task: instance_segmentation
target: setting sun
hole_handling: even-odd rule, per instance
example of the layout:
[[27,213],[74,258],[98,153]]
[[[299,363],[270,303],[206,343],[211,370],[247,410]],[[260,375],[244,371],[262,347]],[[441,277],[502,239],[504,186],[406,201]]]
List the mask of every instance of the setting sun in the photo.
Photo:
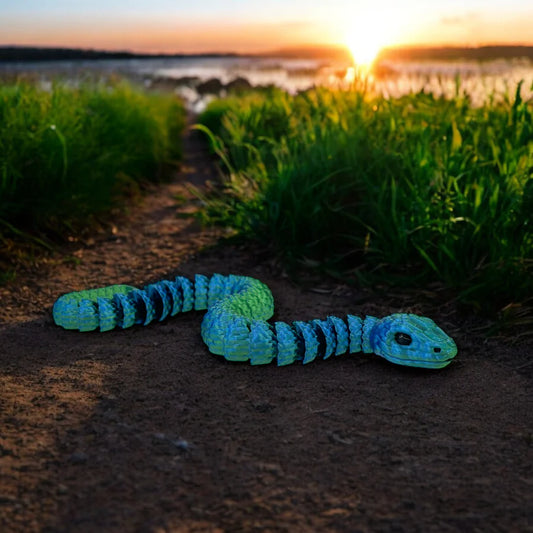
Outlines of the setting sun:
[[391,44],[392,36],[393,32],[388,23],[376,12],[367,11],[356,13],[352,16],[350,22],[346,24],[345,37],[345,43],[351,54],[354,62],[357,66],[370,67],[383,47]]

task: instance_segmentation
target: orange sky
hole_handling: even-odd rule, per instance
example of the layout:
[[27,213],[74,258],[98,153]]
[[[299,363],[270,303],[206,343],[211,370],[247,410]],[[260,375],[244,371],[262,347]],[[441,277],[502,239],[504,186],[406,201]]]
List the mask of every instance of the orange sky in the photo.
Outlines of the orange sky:
[[373,46],[414,45],[434,45],[533,44],[533,3],[529,0],[468,0],[451,0],[436,2],[413,0],[394,1],[390,0],[331,0],[324,2],[297,0],[232,1],[206,0],[184,7],[181,1],[161,0],[96,0],[82,7],[75,2],[64,0],[28,0],[16,3],[6,0],[0,0],[0,44],[32,45],[116,49],[152,52],[195,52],[218,51],[255,52],[273,50],[284,47],[314,44],[343,44],[355,40],[360,48],[371,42]]

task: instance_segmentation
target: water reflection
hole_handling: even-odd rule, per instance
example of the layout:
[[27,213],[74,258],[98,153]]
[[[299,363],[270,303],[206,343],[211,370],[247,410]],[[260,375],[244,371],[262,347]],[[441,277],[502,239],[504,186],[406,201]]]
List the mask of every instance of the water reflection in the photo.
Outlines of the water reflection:
[[425,61],[421,62],[381,62],[369,73],[348,64],[327,62],[317,59],[245,57],[205,57],[199,58],[173,58],[73,61],[54,61],[34,63],[0,63],[0,77],[7,77],[26,73],[45,81],[57,76],[71,82],[91,76],[107,76],[119,74],[144,84],[147,88],[176,91],[195,111],[200,111],[213,96],[223,96],[237,79],[244,89],[245,85],[262,87],[273,85],[294,93],[319,85],[341,88],[348,88],[364,76],[366,89],[389,98],[415,92],[430,92],[437,96],[451,97],[458,93],[467,94],[475,105],[479,105],[490,96],[514,93],[519,82],[523,79],[522,94],[523,99],[533,98],[533,63],[528,60],[499,60],[484,62]]

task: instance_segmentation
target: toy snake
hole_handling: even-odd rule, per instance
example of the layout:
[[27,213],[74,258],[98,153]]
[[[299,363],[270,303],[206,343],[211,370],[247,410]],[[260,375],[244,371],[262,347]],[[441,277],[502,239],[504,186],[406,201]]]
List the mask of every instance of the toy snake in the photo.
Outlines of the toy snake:
[[192,281],[181,276],[172,281],[163,280],[140,289],[126,285],[114,285],[102,288],[69,293],[58,298],[53,307],[53,316],[55,323],[67,329],[108,331],[117,327],[127,328],[137,324],[146,325],[156,320],[161,321],[180,312],[208,309],[201,326],[201,335],[210,352],[223,356],[230,361],[249,361],[253,365],[270,363],[275,360],[280,367],[300,360],[305,364],[315,360],[345,353],[374,353],[393,363],[406,366],[436,369],[447,366],[457,353],[456,344],[431,319],[411,314],[393,314],[381,319],[370,316],[360,317],[348,315],[344,318],[329,316],[324,320],[267,323],[274,309],[272,293],[264,283],[250,277],[216,274],[210,277],[196,275]]

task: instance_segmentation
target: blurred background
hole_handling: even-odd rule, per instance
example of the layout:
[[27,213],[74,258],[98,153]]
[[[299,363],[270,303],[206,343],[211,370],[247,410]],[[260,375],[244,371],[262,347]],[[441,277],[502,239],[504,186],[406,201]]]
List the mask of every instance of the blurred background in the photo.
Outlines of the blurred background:
[[363,72],[374,90],[387,97],[423,90],[450,96],[455,93],[457,76],[461,76],[462,86],[478,104],[489,94],[503,92],[523,80],[523,98],[530,97],[533,78],[533,4],[527,0],[453,1],[428,2],[413,0],[398,3],[390,0],[310,2],[302,0],[173,2],[169,0],[116,0],[85,2],[58,0],[14,2],[2,0],[0,4],[0,76],[7,77],[28,73],[44,81],[60,76],[73,80],[89,75],[106,76],[116,73],[141,82],[147,87],[176,91],[195,111],[201,111],[213,95],[220,96],[228,89],[275,85],[294,93],[316,85],[347,86]]

